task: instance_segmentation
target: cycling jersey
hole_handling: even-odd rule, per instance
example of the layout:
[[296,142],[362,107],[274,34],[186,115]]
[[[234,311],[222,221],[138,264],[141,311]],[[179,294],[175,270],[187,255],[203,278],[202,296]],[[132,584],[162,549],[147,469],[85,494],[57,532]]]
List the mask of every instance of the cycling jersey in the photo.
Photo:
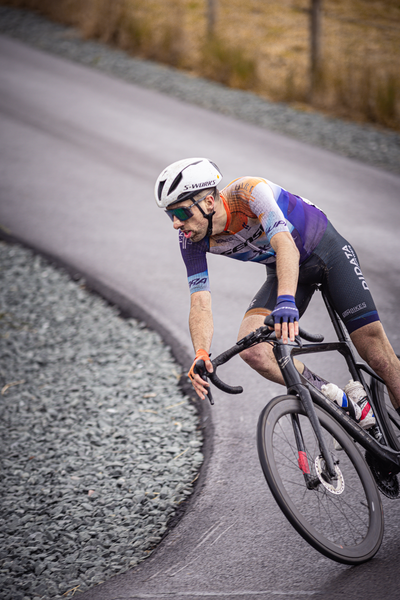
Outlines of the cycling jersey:
[[[367,283],[360,268],[357,254],[347,240],[340,235],[328,220],[326,231],[321,241],[309,257],[300,267],[298,282],[295,298],[297,308],[301,317],[307,308],[315,290],[315,284],[321,284],[332,305],[343,321],[349,333],[380,319]],[[278,282],[275,269],[267,266],[267,279],[251,302],[246,312],[247,316],[253,314],[266,316],[274,310],[277,298]]]
[[198,242],[193,242],[180,232],[179,236],[182,256],[186,266],[190,292],[210,291],[206,254],[208,252],[225,256],[238,260],[255,262],[274,267],[277,260],[271,244],[272,237],[279,232],[290,232],[300,253],[300,264],[307,260],[322,238],[327,226],[327,217],[320,209],[305,199],[290,193],[283,188],[263,178],[243,177],[232,182],[219,193],[227,214],[227,221],[225,229],[221,234],[213,235]]

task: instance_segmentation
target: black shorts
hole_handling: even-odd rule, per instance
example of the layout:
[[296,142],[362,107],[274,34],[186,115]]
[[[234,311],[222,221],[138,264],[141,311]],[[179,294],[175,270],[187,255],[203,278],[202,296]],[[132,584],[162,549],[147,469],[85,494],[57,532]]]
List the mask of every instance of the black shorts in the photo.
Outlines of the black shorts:
[[[320,284],[327,295],[332,305],[343,321],[347,329],[351,333],[369,323],[380,320],[369,288],[360,268],[357,256],[353,248],[334,228],[328,220],[327,228],[322,239],[309,258],[300,265],[298,285],[295,298],[300,317],[305,313],[314,292],[316,284]],[[276,304],[278,283],[275,268],[267,266],[267,279],[250,304],[246,312],[246,316],[250,314],[266,315],[273,311]]]

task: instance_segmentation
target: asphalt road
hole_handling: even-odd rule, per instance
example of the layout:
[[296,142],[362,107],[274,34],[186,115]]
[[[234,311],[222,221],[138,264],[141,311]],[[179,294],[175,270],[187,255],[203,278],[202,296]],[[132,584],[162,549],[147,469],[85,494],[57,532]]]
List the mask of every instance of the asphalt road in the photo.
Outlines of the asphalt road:
[[[184,360],[192,353],[187,325],[189,297],[175,232],[152,198],[155,178],[166,164],[186,156],[208,156],[220,166],[226,183],[243,174],[264,176],[317,203],[357,249],[384,324],[396,351],[400,353],[400,329],[396,315],[400,285],[399,258],[400,254],[399,217],[400,178],[249,125],[128,84],[0,37],[0,227],[24,242],[88,275],[101,287],[144,308],[149,319],[172,338]],[[225,368],[224,377],[231,383],[244,385],[244,395],[232,397],[216,393],[215,407],[207,411],[210,451],[199,487],[184,516],[154,554],[139,567],[80,596],[85,600],[104,600],[213,597],[224,599],[314,598],[328,600],[344,597],[354,599],[399,598],[399,530],[400,502],[384,500],[386,531],[381,550],[369,564],[354,568],[338,565],[319,555],[299,537],[281,515],[263,479],[256,452],[255,432],[258,415],[266,401],[283,390],[253,374],[238,358]],[[215,321],[214,355],[234,343],[243,312],[264,278],[263,268],[211,256],[210,265]],[[330,335],[331,330],[319,299],[314,299],[302,326]],[[316,368],[340,384],[344,383],[338,361],[319,357]]]

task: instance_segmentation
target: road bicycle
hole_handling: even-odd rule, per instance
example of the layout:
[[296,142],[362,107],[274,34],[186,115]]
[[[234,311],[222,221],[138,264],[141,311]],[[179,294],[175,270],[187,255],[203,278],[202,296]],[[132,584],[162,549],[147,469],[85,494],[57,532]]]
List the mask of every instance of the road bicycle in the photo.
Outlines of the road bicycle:
[[[258,453],[263,472],[273,496],[286,517],[301,536],[317,550],[327,557],[340,563],[356,565],[370,560],[379,549],[383,538],[384,526],[383,510],[379,492],[390,498],[397,498],[400,493],[399,483],[397,475],[400,471],[400,417],[392,405],[384,382],[365,364],[357,361],[349,336],[341,320],[321,288],[319,287],[338,340],[325,343],[323,336],[310,334],[301,329],[294,343],[284,344],[276,338],[267,317],[266,324],[239,341],[235,345],[212,360],[214,373],[205,372],[204,362],[198,360],[197,369],[203,380],[209,378],[214,385],[226,393],[237,394],[243,391],[242,386],[233,387],[223,382],[216,373],[219,367],[244,350],[260,343],[270,343],[287,388],[287,394],[273,398],[263,409],[258,420],[257,435]],[[376,418],[376,425],[367,431],[363,430],[342,407],[330,400],[317,388],[300,375],[292,361],[296,355],[338,351],[345,360],[350,377],[363,385]],[[209,402],[214,403],[209,389]]]

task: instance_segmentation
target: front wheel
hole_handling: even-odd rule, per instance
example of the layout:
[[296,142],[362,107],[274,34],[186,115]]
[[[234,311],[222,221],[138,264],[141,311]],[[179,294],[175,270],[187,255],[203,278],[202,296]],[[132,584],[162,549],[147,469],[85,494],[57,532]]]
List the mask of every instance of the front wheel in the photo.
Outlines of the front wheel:
[[[274,498],[290,523],[305,540],[321,553],[331,559],[344,564],[360,564],[372,558],[380,547],[383,536],[383,513],[378,491],[370,471],[352,440],[338,423],[328,414],[316,405],[315,408],[327,446],[334,456],[337,478],[332,482],[324,476],[324,465],[314,431],[299,399],[293,396],[280,396],[271,401],[263,410],[259,419],[257,436],[259,456],[263,471]],[[304,442],[305,451],[299,453],[294,431],[298,437],[300,432]],[[334,450],[334,437],[344,450],[338,452]]]

